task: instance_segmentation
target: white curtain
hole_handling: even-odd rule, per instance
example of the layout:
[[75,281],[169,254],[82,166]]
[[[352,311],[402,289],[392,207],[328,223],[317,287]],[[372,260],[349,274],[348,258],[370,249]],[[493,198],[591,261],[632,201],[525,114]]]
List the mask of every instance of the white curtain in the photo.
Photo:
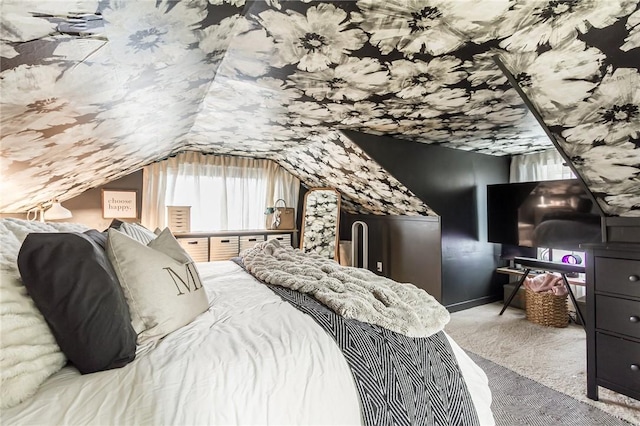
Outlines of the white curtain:
[[564,160],[559,153],[554,149],[531,154],[517,155],[512,157],[510,168],[510,182],[521,182],[566,179],[575,178],[569,166],[563,165]]
[[296,206],[298,200],[299,180],[270,160],[261,160],[227,156],[204,155],[194,152],[186,152],[163,161],[151,164],[144,169],[143,211],[142,224],[152,229],[166,226],[166,206],[191,206],[191,231],[207,231],[261,229],[265,228],[265,207],[274,205],[275,200],[283,198],[288,206]]

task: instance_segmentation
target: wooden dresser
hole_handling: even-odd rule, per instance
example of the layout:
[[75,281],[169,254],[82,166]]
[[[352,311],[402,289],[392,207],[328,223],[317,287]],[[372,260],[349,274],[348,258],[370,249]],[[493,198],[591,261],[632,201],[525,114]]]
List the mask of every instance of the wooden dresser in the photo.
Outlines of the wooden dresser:
[[640,244],[630,243],[604,243],[586,246],[587,254],[586,280],[587,284],[587,397],[598,400],[598,385],[640,400]]

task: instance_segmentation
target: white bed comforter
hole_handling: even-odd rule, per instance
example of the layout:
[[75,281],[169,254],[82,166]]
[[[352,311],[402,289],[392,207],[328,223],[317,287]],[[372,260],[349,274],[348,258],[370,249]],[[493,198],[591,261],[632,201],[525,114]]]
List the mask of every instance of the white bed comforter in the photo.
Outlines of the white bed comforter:
[[[285,302],[232,262],[214,262],[198,265],[210,302],[210,309],[189,325],[167,336],[154,347],[142,351],[132,363],[120,369],[80,376],[75,368],[66,367],[44,383],[34,397],[17,406],[3,412],[0,419],[2,424],[106,424],[128,425],[265,424],[361,424],[358,397],[349,368],[337,345],[312,319]],[[494,424],[490,409],[491,397],[485,375],[455,343],[451,342],[465,378],[482,424]]]

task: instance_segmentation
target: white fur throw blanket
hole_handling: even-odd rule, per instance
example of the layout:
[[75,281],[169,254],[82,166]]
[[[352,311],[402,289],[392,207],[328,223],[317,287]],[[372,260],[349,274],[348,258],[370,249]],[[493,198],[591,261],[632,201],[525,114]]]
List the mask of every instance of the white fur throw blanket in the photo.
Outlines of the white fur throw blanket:
[[398,333],[411,337],[427,337],[441,330],[450,318],[448,311],[428,293],[412,284],[399,283],[364,269],[341,266],[336,262],[314,254],[283,246],[276,240],[270,240],[246,250],[241,254],[246,269],[257,278],[269,284],[281,286],[309,294],[341,316],[347,318],[378,325]]
[[17,263],[18,252],[23,241],[30,232],[75,232],[87,230],[86,226],[74,224],[56,224],[33,222],[15,219],[1,219],[0,224],[0,322],[0,408],[4,409],[16,405],[34,394],[42,382],[65,365],[66,360],[45,320],[26,290],[20,279]]

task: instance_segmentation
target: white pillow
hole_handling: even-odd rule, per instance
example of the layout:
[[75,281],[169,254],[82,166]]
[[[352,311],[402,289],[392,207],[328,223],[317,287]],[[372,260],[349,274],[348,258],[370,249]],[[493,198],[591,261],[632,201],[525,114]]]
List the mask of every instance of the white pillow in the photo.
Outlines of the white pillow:
[[146,246],[118,231],[112,228],[108,230],[107,254],[116,272],[130,309],[133,327],[138,334],[137,344],[141,345],[151,341],[156,341],[173,331],[189,323],[208,308],[208,300],[193,261],[173,236],[168,228]]
[[32,396],[47,378],[62,368],[66,362],[66,358],[60,349],[46,321],[27,292],[20,279],[17,263],[17,256],[23,241],[30,232],[53,232],[64,231],[73,232],[86,230],[86,226],[75,224],[53,224],[9,218],[0,220],[0,297],[0,409],[9,408]]
[[[91,228],[83,224],[62,222],[57,223],[51,222],[30,221],[21,219],[11,218],[6,218],[1,220],[6,227],[6,229],[18,239],[20,246],[28,234],[34,232],[44,232],[48,233],[57,232],[83,232]],[[14,254],[16,259],[18,251],[16,250]]]
[[5,409],[16,405],[32,396],[47,378],[62,368],[66,363],[66,357],[60,349],[51,331],[44,318],[27,293],[25,287],[16,275],[6,270],[0,270],[0,354],[0,369],[1,373],[0,396],[0,408]]

